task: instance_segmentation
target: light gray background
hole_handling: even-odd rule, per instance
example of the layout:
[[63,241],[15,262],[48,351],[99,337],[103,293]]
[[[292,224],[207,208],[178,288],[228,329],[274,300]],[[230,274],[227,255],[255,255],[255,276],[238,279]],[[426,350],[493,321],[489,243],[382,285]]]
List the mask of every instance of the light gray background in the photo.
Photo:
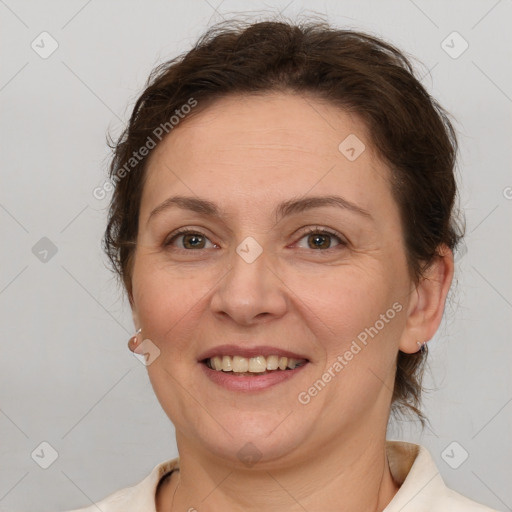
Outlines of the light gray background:
[[[125,486],[141,481],[157,463],[177,455],[173,428],[155,398],[144,366],[128,351],[126,343],[133,330],[130,311],[106,266],[100,247],[107,201],[94,199],[92,190],[104,180],[109,152],[104,142],[107,128],[117,136],[152,66],[189,48],[208,25],[239,12],[278,13],[294,18],[297,13],[320,12],[336,25],[367,30],[388,39],[419,59],[424,85],[456,117],[461,146],[460,160],[461,204],[467,216],[467,248],[458,257],[458,283],[447,311],[448,318],[430,345],[430,368],[425,384],[433,389],[425,398],[424,409],[432,424],[422,434],[415,423],[392,428],[388,437],[420,442],[430,449],[447,484],[467,496],[500,510],[512,510],[512,355],[511,340],[512,276],[510,268],[512,195],[511,156],[512,51],[511,0],[453,1],[287,1],[279,2],[212,0],[160,1],[30,1],[0,0],[1,40],[0,100],[1,181],[0,196],[1,249],[0,304],[1,317],[0,384],[0,509],[12,511],[53,511],[85,506]],[[441,454],[455,440],[470,456],[458,469],[451,469]],[[455,30],[470,44],[459,58],[452,58],[441,44]],[[30,46],[47,30],[60,47],[44,60]],[[31,249],[45,236],[55,244],[58,253],[36,256]],[[49,469],[42,469],[30,455],[43,464],[52,453],[42,442],[47,441],[59,455]],[[444,44],[460,51],[463,40],[450,38]],[[463,454],[457,444],[454,456]]]

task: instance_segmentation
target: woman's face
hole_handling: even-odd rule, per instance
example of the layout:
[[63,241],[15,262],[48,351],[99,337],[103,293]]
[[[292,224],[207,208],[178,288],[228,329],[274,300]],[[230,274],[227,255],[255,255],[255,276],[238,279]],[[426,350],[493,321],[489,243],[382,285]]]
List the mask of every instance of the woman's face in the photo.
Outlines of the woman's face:
[[[296,461],[330,448],[335,441],[380,435],[387,423],[394,380],[396,356],[401,343],[415,346],[415,340],[408,340],[407,311],[413,287],[408,274],[398,207],[391,194],[389,170],[372,150],[367,130],[359,119],[314,98],[281,93],[258,96],[224,98],[178,126],[154,149],[149,161],[141,205],[138,237],[132,276],[134,317],[137,326],[161,353],[146,368],[159,401],[176,428],[178,439],[200,451],[241,464],[251,459],[272,464]],[[285,363],[285,355],[302,361],[296,369],[263,370]],[[209,368],[205,359],[216,356],[209,364],[238,369],[238,373]],[[339,203],[326,199],[339,196]],[[181,229],[191,233],[175,235]]]

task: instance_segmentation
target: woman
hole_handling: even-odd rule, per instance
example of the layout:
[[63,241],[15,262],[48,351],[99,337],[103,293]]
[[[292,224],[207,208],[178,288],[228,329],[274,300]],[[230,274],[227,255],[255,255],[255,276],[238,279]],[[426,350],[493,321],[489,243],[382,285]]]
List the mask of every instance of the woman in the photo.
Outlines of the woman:
[[229,22],[210,29],[190,52],[156,69],[134,109],[129,125],[115,148],[110,177],[115,184],[105,242],[107,253],[125,286],[133,313],[136,333],[128,347],[143,356],[155,394],[175,427],[179,459],[162,462],[139,484],[117,492],[85,510],[120,511],[416,511],[491,511],[446,487],[427,449],[415,444],[385,440],[390,413],[413,412],[424,422],[420,407],[421,378],[427,343],[440,325],[454,270],[453,253],[461,236],[454,213],[456,137],[446,114],[417,81],[407,59],[393,46],[365,34],[334,29],[322,24],[257,23],[245,26]]

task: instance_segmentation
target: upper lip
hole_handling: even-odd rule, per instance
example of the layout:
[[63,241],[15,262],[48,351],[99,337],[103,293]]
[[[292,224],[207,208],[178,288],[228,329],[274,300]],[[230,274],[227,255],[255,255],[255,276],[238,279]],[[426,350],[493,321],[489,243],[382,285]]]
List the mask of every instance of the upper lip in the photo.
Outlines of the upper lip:
[[265,345],[249,346],[244,346],[228,344],[212,347],[198,356],[198,361],[202,361],[217,356],[239,356],[247,358],[262,356],[267,356],[274,355],[302,360],[309,360],[306,356],[287,350],[275,347]]

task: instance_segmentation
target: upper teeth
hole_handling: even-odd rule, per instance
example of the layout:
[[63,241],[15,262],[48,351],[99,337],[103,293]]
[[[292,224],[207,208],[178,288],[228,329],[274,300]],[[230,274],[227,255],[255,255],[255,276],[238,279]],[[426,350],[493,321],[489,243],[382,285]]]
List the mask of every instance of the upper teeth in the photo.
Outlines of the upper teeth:
[[260,356],[248,358],[240,356],[228,356],[216,356],[207,360],[207,364],[213,369],[219,371],[231,371],[239,373],[249,372],[258,373],[268,370],[278,370],[293,369],[305,362],[304,360],[277,356],[278,355],[264,356]]

